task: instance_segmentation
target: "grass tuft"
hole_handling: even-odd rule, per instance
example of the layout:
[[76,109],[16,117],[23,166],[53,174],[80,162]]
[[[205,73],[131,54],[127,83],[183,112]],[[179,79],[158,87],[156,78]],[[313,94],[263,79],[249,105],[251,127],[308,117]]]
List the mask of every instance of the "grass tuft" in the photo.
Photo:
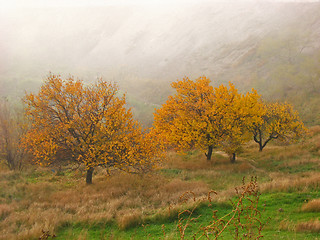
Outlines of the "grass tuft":
[[139,225],[142,223],[142,219],[143,215],[141,211],[136,209],[124,209],[126,210],[119,211],[117,216],[116,218],[118,226],[121,230],[125,230]]
[[316,233],[320,232],[320,222],[317,218],[316,220],[310,220],[305,222],[301,222],[296,225],[296,231],[301,232],[312,232]]
[[0,221],[2,221],[7,217],[13,212],[13,207],[12,205],[4,204],[0,204]]
[[310,201],[302,206],[301,210],[305,212],[320,212],[320,199],[314,199]]
[[315,190],[319,189],[320,185],[320,173],[317,172],[313,173],[311,171],[311,173],[303,175],[298,177],[296,175],[284,177],[281,175],[277,178],[273,178],[271,181],[260,184],[261,193],[262,192],[291,192],[298,191]]

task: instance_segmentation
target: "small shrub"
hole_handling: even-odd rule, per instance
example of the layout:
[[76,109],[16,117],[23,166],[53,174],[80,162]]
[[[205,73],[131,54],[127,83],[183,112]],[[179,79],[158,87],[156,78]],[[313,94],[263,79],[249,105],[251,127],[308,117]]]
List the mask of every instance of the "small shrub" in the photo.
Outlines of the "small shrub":
[[[221,218],[217,216],[217,211],[213,211],[212,221],[204,225],[199,227],[196,231],[192,231],[191,235],[194,239],[198,239],[202,238],[207,239],[222,237],[223,232],[228,230],[235,239],[258,239],[263,237],[262,230],[266,224],[261,221],[261,213],[258,207],[260,193],[259,192],[256,178],[251,178],[251,182],[245,184],[243,177],[243,185],[235,190],[237,195],[235,200],[231,201],[233,210]],[[193,214],[198,206],[197,204],[192,210],[188,209],[180,212],[178,216],[179,220],[177,226],[181,239],[185,239],[187,230],[188,228],[190,231],[190,226],[202,216],[194,217]],[[204,200],[211,202],[212,200],[212,195],[217,193],[213,191],[208,194],[207,199],[197,200],[198,204],[201,204]],[[191,199],[196,200],[194,194],[191,193]],[[184,194],[182,198],[186,199]]]

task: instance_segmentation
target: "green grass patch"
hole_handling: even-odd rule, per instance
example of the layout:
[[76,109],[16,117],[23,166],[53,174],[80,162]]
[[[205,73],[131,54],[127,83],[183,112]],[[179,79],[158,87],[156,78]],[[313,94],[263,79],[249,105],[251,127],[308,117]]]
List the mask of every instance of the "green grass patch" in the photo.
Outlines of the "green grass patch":
[[287,173],[300,173],[312,171],[319,171],[319,164],[313,163],[307,163],[305,164],[301,164],[293,166],[288,166],[280,167],[279,170],[280,171]]
[[[265,228],[262,232],[264,239],[316,239],[320,235],[316,233],[303,233],[295,231],[295,226],[298,222],[305,221],[319,217],[318,213],[304,212],[300,210],[303,203],[311,199],[320,197],[320,191],[317,192],[293,193],[276,193],[264,194],[260,196],[259,206],[262,216],[262,222],[268,222]],[[81,236],[85,236],[89,239],[180,239],[179,233],[177,229],[178,217],[169,219],[167,221],[154,219],[139,226],[130,228],[124,231],[119,229],[116,224],[101,224],[91,225],[78,224],[71,226],[62,227],[57,234],[57,239],[77,239]],[[193,212],[192,217],[197,218],[197,221],[192,221],[186,232],[186,239],[191,239],[194,233],[198,231],[201,226],[209,225],[212,220],[213,210],[217,210],[217,216],[222,217],[232,210],[231,204],[227,203],[215,204],[209,207],[207,204],[202,204]],[[223,239],[232,239],[232,233],[226,231],[222,234]]]
[[181,174],[182,170],[180,169],[162,169],[161,168],[160,173],[168,177],[177,177],[177,175]]

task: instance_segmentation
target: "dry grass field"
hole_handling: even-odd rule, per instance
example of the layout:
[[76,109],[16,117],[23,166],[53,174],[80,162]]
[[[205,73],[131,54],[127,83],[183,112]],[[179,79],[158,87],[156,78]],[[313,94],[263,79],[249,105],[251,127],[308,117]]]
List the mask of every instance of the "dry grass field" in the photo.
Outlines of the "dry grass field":
[[[52,169],[30,166],[21,172],[9,171],[1,164],[0,177],[0,239],[38,239],[46,231],[59,237],[59,231],[77,222],[89,226],[96,224],[115,225],[121,231],[136,227],[146,222],[152,223],[163,222],[177,217],[178,212],[187,207],[179,203],[179,197],[187,191],[191,191],[198,197],[204,197],[212,189],[219,192],[214,201],[222,203],[234,196],[234,187],[239,185],[243,177],[257,176],[262,196],[272,196],[269,194],[320,192],[320,126],[312,127],[305,140],[291,145],[280,145],[276,143],[265,148],[263,152],[259,152],[257,147],[253,142],[247,145],[234,164],[230,163],[228,158],[224,153],[216,152],[211,162],[206,161],[205,156],[197,151],[190,152],[185,155],[179,155],[173,152],[168,152],[167,157],[157,171],[144,175],[132,175],[114,170],[109,176],[104,169],[96,169],[92,185],[86,185],[84,179],[84,169],[63,169],[57,172]],[[307,199],[304,203],[300,204],[297,213],[309,214],[307,219],[277,219],[281,224],[270,222],[271,226],[268,231],[274,229],[297,232],[320,232],[319,217],[314,217],[320,212],[320,196],[314,199]]]

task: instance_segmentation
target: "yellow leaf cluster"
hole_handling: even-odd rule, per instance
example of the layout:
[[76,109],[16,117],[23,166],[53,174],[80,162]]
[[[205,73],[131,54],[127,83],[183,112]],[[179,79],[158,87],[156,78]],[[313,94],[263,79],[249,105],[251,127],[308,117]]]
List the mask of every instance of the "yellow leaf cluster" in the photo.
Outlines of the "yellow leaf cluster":
[[188,78],[172,83],[172,87],[176,89],[176,94],[169,97],[167,101],[161,108],[156,111],[155,116],[154,126],[158,135],[166,144],[175,146],[177,150],[185,150],[189,148],[198,148],[205,151],[210,147],[224,147],[225,151],[232,153],[236,152],[241,144],[250,138],[248,129],[252,124],[260,121],[264,111],[260,97],[254,89],[250,92],[244,95],[239,92],[231,82],[228,86],[221,85],[214,89],[210,84],[210,80],[204,76],[193,81]]
[[85,86],[83,82],[72,77],[65,80],[56,75],[50,75],[46,80],[37,94],[27,94],[24,99],[26,106],[26,114],[32,124],[31,128],[25,135],[23,139],[23,145],[33,156],[36,163],[46,165],[57,162],[76,161],[84,164],[88,169],[97,166],[113,167],[128,171],[140,170],[152,167],[160,151],[151,134],[144,133],[139,124],[133,120],[131,110],[125,107],[126,102],[125,96],[119,97],[118,88],[115,84],[104,81],[100,79],[93,85]]
[[291,104],[285,103],[273,102],[275,103],[264,103],[262,107],[263,107],[263,113],[260,120],[254,122],[250,129],[254,137],[254,139],[259,145],[261,151],[265,147],[267,143],[273,139],[277,139],[281,141],[285,141],[290,142],[298,139],[304,135],[306,131],[306,129],[303,123],[300,119],[298,114],[293,108]]

